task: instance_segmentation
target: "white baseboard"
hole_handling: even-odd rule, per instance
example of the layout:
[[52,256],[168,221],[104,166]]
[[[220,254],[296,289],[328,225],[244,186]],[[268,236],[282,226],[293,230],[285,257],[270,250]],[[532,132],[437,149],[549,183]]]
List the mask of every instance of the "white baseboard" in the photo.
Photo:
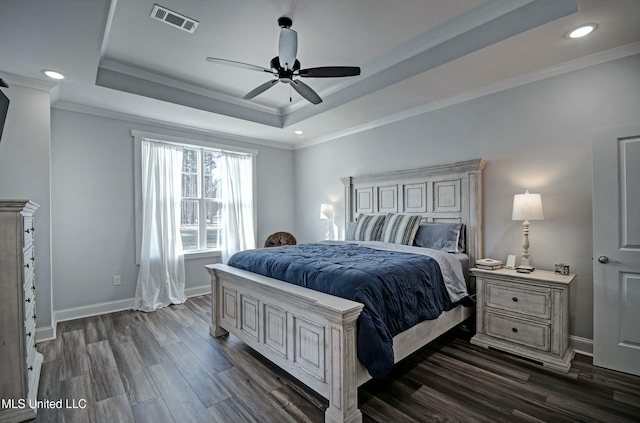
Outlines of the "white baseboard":
[[55,323],[83,318],[98,315],[131,309],[135,300],[131,298],[129,299],[119,300],[94,304],[83,306],[75,307],[54,311],[54,319]]
[[211,284],[206,284],[208,285],[204,285],[185,289],[185,293],[186,297],[191,297],[203,295],[211,293]]
[[576,353],[593,357],[593,341],[594,340],[575,336],[570,336],[570,343],[573,347]]
[[55,339],[55,331],[53,326],[46,326],[44,327],[36,328],[36,342],[42,342],[50,340]]
[[[56,324],[59,322],[77,319],[131,309],[133,304],[134,298],[127,299],[76,307],[54,311],[54,322],[52,326],[47,326],[36,329],[36,341],[41,342],[55,339],[56,335]],[[576,353],[593,357],[593,340],[571,335],[570,342]],[[211,285],[203,285],[201,286],[185,289],[185,296],[192,297],[211,293]]]
[[[58,322],[72,320],[132,309],[135,298],[129,298],[127,299],[119,300],[69,308],[60,310],[54,311],[53,316],[53,325],[36,329],[36,341],[39,342],[56,339],[56,326]],[[211,292],[211,285],[204,285],[185,289],[185,297],[192,297],[207,294]]]

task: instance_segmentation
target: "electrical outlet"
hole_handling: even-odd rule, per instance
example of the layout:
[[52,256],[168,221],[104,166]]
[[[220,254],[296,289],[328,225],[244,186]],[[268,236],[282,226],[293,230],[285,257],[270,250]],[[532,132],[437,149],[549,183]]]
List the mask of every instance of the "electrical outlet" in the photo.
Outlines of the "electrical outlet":
[[121,285],[121,275],[117,275],[113,277],[113,285],[116,286]]

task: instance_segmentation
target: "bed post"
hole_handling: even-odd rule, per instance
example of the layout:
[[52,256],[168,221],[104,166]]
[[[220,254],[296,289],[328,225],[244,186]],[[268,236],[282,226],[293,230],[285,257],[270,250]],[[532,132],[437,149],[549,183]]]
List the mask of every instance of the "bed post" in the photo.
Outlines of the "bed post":
[[469,193],[468,194],[469,204],[467,230],[467,250],[470,260],[470,266],[473,267],[477,259],[483,258],[483,219],[482,212],[483,208],[482,199],[482,174],[486,162],[483,158],[473,162],[474,166],[468,172]]
[[207,270],[211,277],[211,291],[212,295],[211,308],[211,313],[212,323],[210,327],[210,335],[214,337],[220,337],[229,333],[219,325],[221,316],[218,312],[218,307],[221,307],[222,296],[220,294],[220,286],[218,278],[215,272],[212,268],[205,266]]
[[357,357],[357,334],[356,321],[360,312],[360,308],[355,312],[343,317],[342,322],[329,322],[329,351],[330,355],[329,378],[329,406],[325,413],[325,423],[362,423],[362,415],[358,407],[358,383],[357,376],[359,363]]
[[343,184],[345,191],[345,214],[344,219],[345,223],[344,229],[345,237],[346,239],[346,233],[348,228],[348,224],[354,219],[354,203],[351,196],[353,181],[352,183],[353,177],[345,177],[340,179]]

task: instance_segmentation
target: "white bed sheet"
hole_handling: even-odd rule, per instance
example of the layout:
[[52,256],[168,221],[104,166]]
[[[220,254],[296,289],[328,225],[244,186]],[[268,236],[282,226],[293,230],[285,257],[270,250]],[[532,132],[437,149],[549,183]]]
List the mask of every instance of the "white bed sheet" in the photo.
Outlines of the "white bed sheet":
[[435,259],[438,263],[440,267],[446,289],[452,302],[456,302],[469,295],[462,262],[458,256],[460,254],[453,254],[434,249],[377,241],[323,241],[324,243],[341,244],[356,244],[361,246],[379,250],[402,252],[429,256]]

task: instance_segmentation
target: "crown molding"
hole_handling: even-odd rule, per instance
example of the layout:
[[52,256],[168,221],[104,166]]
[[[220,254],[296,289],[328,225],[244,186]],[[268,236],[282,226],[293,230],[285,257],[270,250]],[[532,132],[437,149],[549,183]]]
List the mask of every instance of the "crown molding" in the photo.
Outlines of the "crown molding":
[[640,54],[640,42],[635,42],[623,46],[607,50],[577,59],[558,65],[514,77],[476,89],[410,109],[406,110],[337,132],[298,143],[294,145],[295,149],[301,149],[362,132],[441,109],[500,92],[528,84],[615,60],[638,54]]
[[50,82],[27,77],[6,72],[0,70],[0,76],[10,85],[8,86],[15,85],[50,92],[58,84]]
[[282,110],[277,108],[246,101],[232,95],[213,90],[209,88],[189,83],[145,69],[133,66],[113,60],[107,59],[102,59],[99,65],[99,69],[105,69],[120,74],[126,75],[170,87],[187,92],[203,96],[219,101],[231,104],[245,108],[278,116],[282,116]]
[[280,149],[287,150],[294,150],[294,145],[246,137],[230,133],[205,129],[188,125],[177,124],[151,118],[142,117],[130,114],[103,109],[70,102],[61,101],[51,105],[52,108],[97,116],[124,121],[174,130],[210,137],[215,137],[224,140],[240,142]]
[[[220,131],[209,130],[197,127],[166,122],[158,119],[146,118],[129,114],[63,101],[55,102],[51,107],[65,110],[89,114],[148,125],[171,129],[229,140],[287,150],[294,150],[301,149],[380,127],[410,118],[524,85],[637,54],[640,54],[640,42],[635,42],[623,46],[607,50],[561,64],[511,78],[454,96],[432,102],[358,125],[323,136],[291,144],[257,139]],[[1,72],[10,84],[20,85],[50,91],[56,85],[47,82]]]

